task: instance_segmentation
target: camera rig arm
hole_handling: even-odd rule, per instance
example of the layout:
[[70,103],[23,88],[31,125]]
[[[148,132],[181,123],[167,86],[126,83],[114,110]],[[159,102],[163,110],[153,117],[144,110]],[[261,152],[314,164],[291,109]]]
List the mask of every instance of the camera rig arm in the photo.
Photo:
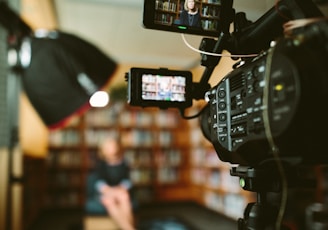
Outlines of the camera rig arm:
[[239,19],[243,13],[236,14],[236,18],[241,20],[234,20],[234,28],[235,30],[232,34],[226,48],[233,54],[243,54],[258,53],[269,48],[271,41],[283,35],[283,24],[290,20],[318,17],[322,17],[322,14],[312,0],[282,0],[277,2],[275,6],[270,9],[254,23],[247,22],[246,19]]
[[[201,45],[201,50],[218,54],[227,49],[231,54],[251,54],[258,53],[269,48],[271,41],[283,35],[283,24],[290,20],[317,17],[322,17],[323,15],[314,3],[310,0],[283,0],[279,1],[261,17],[253,23],[246,19],[245,13],[241,12],[236,14],[233,8],[233,0],[222,0],[220,19],[221,23],[221,32],[216,40],[210,48],[203,48],[207,45]],[[203,99],[206,91],[210,89],[208,82],[216,66],[219,62],[221,58],[220,56],[211,56],[202,54],[202,64],[206,67],[199,82],[194,84],[194,90],[193,91],[194,99]],[[233,21],[235,30],[231,33],[229,31],[230,25]]]

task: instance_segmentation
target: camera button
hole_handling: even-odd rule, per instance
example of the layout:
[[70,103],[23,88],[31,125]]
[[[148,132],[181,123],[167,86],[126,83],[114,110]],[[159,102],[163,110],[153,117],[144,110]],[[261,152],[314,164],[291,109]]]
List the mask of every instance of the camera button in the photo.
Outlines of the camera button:
[[225,121],[227,118],[226,114],[220,114],[219,117],[220,122],[221,121]]
[[218,93],[218,97],[223,98],[225,97],[226,93],[224,90],[220,90]]
[[219,109],[221,109],[222,110],[226,108],[226,103],[222,102],[221,101],[218,105]]

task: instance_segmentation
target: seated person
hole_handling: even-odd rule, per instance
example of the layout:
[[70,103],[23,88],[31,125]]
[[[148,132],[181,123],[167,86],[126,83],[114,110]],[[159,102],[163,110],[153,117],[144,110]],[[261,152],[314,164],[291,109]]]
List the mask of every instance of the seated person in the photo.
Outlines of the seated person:
[[187,26],[196,27],[201,29],[201,19],[200,14],[198,10],[199,9],[195,7],[195,0],[185,0],[184,6],[184,10],[181,12],[180,17],[180,24],[183,25]]
[[134,222],[132,206],[130,195],[132,184],[129,178],[129,168],[119,148],[119,144],[117,140],[111,137],[105,139],[100,146],[99,151],[101,159],[96,167],[94,172],[89,176],[88,186],[93,186],[88,188],[88,193],[91,197],[88,196],[86,207],[87,214],[109,214],[114,221],[124,230],[129,230],[134,229]]

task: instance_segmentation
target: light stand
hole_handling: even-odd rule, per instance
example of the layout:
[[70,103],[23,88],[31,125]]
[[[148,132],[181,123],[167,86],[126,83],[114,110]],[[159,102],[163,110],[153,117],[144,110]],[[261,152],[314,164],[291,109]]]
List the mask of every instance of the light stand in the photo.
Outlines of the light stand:
[[20,76],[14,72],[9,75],[8,82],[8,90],[9,128],[10,139],[8,157],[8,168],[9,166],[8,175],[8,187],[7,196],[8,194],[7,203],[7,208],[6,208],[8,216],[6,223],[6,229],[21,229],[22,223],[22,212],[19,206],[22,204],[23,184],[23,172],[22,152],[19,143],[19,139],[18,134],[19,128],[18,123],[20,86]]
[[7,91],[8,127],[9,139],[7,157],[7,176],[5,196],[6,209],[5,218],[5,223],[0,224],[7,229],[22,229],[22,208],[21,210],[23,194],[23,158],[21,149],[19,143],[19,128],[18,124],[19,118],[19,108],[20,100],[19,100],[21,89],[21,70],[19,60],[19,48],[22,37],[28,35],[31,30],[26,24],[12,12],[5,2],[0,2],[0,7],[1,11],[0,16],[0,22],[8,31],[7,43],[9,52],[7,57],[9,66],[11,68],[8,74],[7,81]]
[[14,203],[13,197],[18,193],[22,194],[22,167],[16,167],[16,162],[22,166],[22,154],[19,147],[18,132],[18,113],[19,97],[21,90],[21,84],[29,99],[42,120],[50,130],[62,128],[66,125],[73,116],[81,115],[90,108],[89,100],[91,96],[99,90],[107,87],[116,70],[117,65],[115,61],[110,58],[95,46],[74,35],[57,31],[40,34],[33,33],[31,29],[19,16],[19,15],[9,8],[7,2],[0,2],[0,23],[4,28],[8,30],[8,62],[11,67],[12,75],[8,78],[9,90],[8,100],[9,110],[9,128],[10,138],[8,162],[8,184],[5,216],[11,221],[6,221],[5,229],[21,229],[21,217],[14,207],[21,211],[21,202]]

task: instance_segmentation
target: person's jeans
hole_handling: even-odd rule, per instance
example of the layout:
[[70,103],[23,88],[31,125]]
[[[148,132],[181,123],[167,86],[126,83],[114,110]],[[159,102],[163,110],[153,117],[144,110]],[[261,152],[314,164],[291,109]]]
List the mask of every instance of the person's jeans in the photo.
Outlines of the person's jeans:
[[99,196],[96,196],[86,199],[85,210],[87,214],[102,215],[107,215],[107,212],[105,208],[101,203],[99,199]]

